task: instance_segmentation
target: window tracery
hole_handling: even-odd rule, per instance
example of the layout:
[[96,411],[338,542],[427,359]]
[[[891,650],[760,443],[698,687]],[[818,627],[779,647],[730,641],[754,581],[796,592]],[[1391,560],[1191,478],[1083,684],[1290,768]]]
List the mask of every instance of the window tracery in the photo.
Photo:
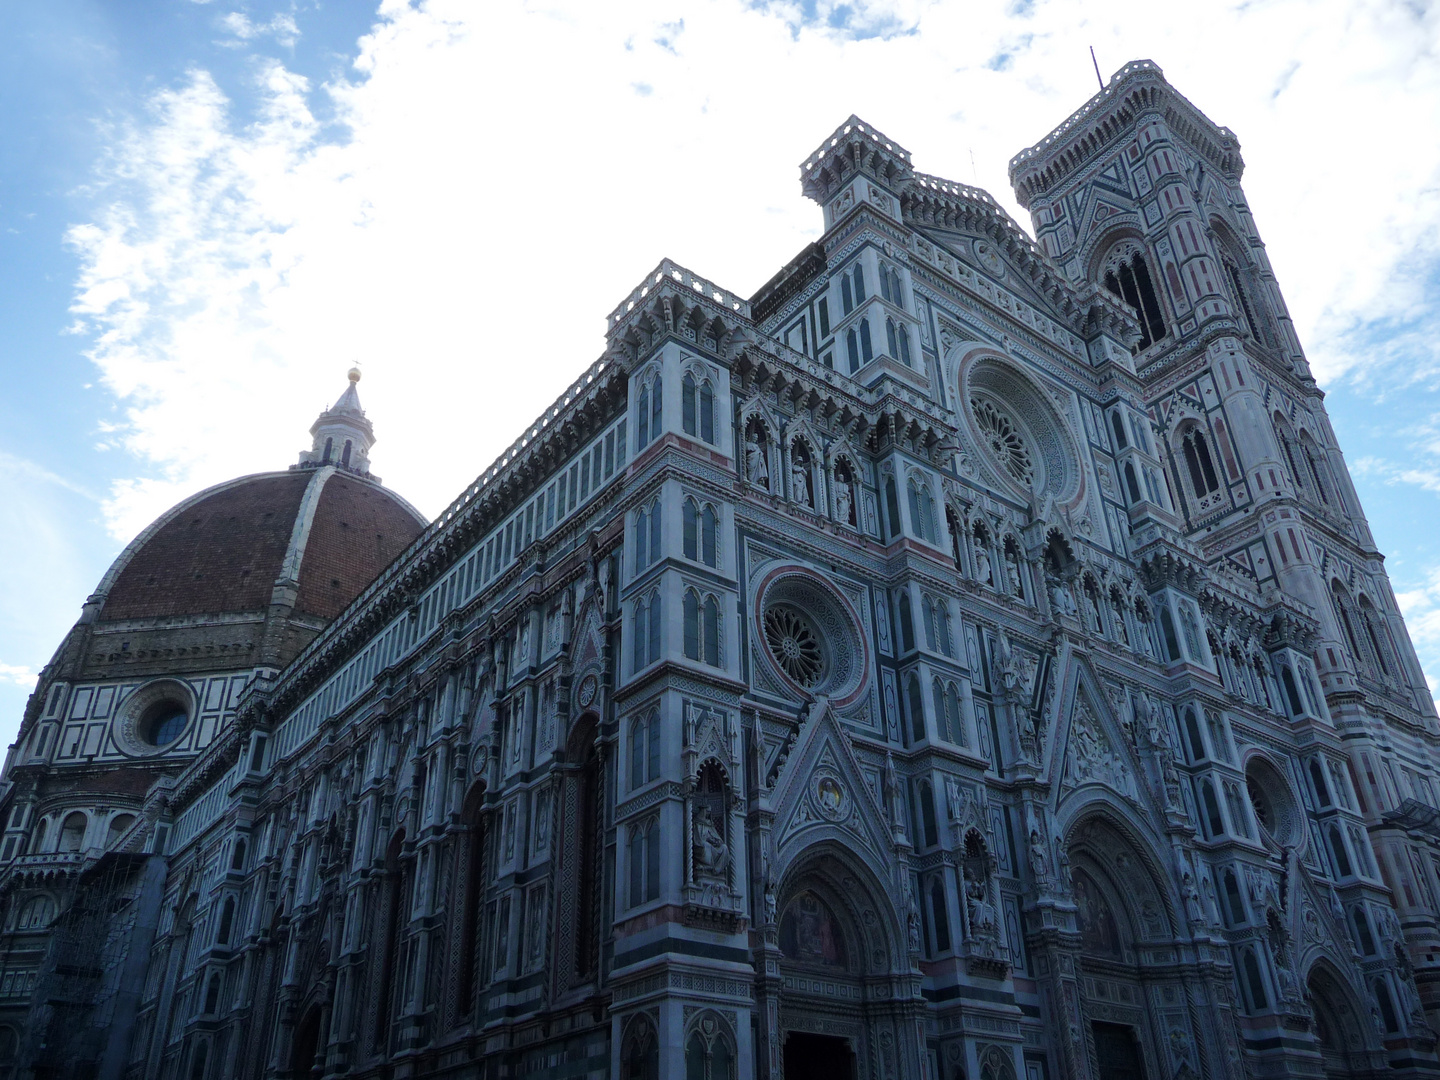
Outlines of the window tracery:
[[1015,421],[988,398],[974,397],[971,401],[972,414],[977,426],[986,439],[986,449],[1014,480],[1027,488],[1031,486],[1034,478],[1034,466],[1029,449]]

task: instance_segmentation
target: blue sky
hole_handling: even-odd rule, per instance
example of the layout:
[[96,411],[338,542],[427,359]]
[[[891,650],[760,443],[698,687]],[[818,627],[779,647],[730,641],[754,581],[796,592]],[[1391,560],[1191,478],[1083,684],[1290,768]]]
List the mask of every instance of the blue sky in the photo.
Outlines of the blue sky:
[[921,170],[984,186],[1018,216],[1004,176],[1009,156],[1042,137],[1095,91],[1090,45],[1107,77],[1129,59],[1151,57],[1200,108],[1238,133],[1247,162],[1246,188],[1433,686],[1440,672],[1440,167],[1440,11],[1434,4],[1290,0],[1116,8],[1114,17],[1078,0],[1020,2],[660,0],[405,3],[52,2],[0,6],[0,668],[0,739],[11,740],[31,685],[115,553],[158,512],[203,485],[292,462],[316,413],[339,393],[349,365],[363,365],[362,395],[378,433],[374,469],[426,513],[436,512],[602,349],[603,316],[664,255],[747,295],[819,232],[819,212],[798,193],[798,163],[852,111],[908,147]]

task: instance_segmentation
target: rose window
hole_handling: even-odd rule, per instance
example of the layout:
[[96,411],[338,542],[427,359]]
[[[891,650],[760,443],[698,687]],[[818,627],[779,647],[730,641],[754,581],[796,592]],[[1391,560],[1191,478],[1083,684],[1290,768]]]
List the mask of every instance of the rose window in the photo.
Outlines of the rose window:
[[973,397],[971,403],[973,417],[986,442],[987,449],[1006,470],[1012,478],[1026,487],[1032,486],[1034,475],[1034,467],[1030,453],[1016,423],[987,399]]
[[764,614],[764,626],[766,641],[772,656],[783,670],[794,682],[803,687],[812,687],[820,680],[824,669],[824,655],[818,634],[809,620],[796,609],[783,605],[769,607]]

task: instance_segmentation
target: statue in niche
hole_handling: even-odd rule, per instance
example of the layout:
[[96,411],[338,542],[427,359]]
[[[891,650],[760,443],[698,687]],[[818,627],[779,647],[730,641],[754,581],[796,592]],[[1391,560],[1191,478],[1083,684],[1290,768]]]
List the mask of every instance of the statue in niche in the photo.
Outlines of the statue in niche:
[[790,474],[791,497],[794,502],[807,507],[813,507],[814,503],[811,491],[811,473],[808,458],[802,445],[797,442],[792,445],[791,453]]
[[723,833],[712,817],[709,807],[701,805],[696,812],[694,830],[694,851],[696,872],[711,876],[723,876],[729,864],[730,856]]
[[1021,573],[1018,553],[1013,544],[1006,544],[1004,551],[1004,556],[1010,581],[1010,587],[1013,594],[1018,598],[1023,598],[1023,580]]
[[1122,951],[1118,929],[1113,913],[1102,891],[1086,873],[1076,872],[1072,883],[1076,907],[1076,917],[1082,940],[1082,947],[1086,952],[1118,959],[1122,958]]
[[1038,829],[1031,829],[1029,840],[1029,856],[1032,873],[1036,884],[1038,888],[1045,889],[1050,883],[1049,858],[1044,840]]
[[854,525],[854,510],[852,490],[850,480],[837,469],[835,479],[835,507],[837,520],[847,524]]
[[1074,617],[1077,613],[1077,608],[1073,593],[1068,584],[1063,579],[1055,578],[1050,583],[1052,604],[1057,613]]
[[979,831],[970,830],[965,837],[962,871],[967,920],[971,937],[976,943],[995,944],[999,937],[999,923],[997,910],[991,898],[994,862]]
[[692,823],[692,845],[694,874],[697,879],[725,881],[731,858],[728,846],[724,819],[726,799],[724,779],[712,761],[700,769],[695,790]]
[[769,481],[766,448],[759,429],[755,427],[750,432],[746,447],[746,463],[747,479],[761,488],[769,489]]
[[972,549],[975,568],[975,578],[980,584],[988,586],[993,585],[992,573],[989,556],[982,540],[977,536]]

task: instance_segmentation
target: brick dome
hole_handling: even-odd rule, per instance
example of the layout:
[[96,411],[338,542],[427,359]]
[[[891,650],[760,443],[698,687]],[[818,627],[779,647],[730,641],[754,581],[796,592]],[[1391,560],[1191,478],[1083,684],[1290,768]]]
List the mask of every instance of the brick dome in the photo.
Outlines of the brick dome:
[[335,469],[307,469],[247,476],[209,489],[172,508],[139,536],[118,559],[102,586],[97,618],[104,622],[267,611],[276,587],[289,582],[295,588],[294,614],[331,620],[425,529],[426,521],[409,504],[374,481]]

